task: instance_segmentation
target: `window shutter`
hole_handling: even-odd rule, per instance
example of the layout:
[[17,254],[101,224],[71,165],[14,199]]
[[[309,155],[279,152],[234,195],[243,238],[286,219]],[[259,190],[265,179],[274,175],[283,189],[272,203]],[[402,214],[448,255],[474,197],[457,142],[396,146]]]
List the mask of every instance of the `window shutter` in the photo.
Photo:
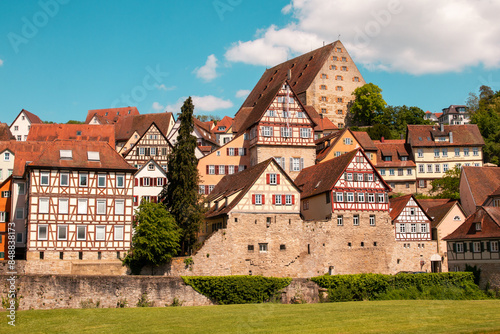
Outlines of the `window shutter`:
[[282,197],[282,205],[285,205],[286,203],[286,195],[281,195]]
[[166,186],[167,184],[167,178],[166,177],[162,179],[164,179],[163,185]]
[[214,166],[215,171],[215,175],[219,175],[219,166],[217,165]]
[[292,195],[292,204],[295,204],[295,195]]
[[234,155],[237,156],[239,155],[239,150],[240,149],[236,148],[234,150]]
[[474,243],[470,242],[469,247],[470,252],[473,252],[474,248],[473,249],[473,244]]
[[146,156],[150,156],[150,148],[148,147],[146,148],[145,149],[145,154]]
[[270,174],[266,174],[266,184],[270,184]]
[[304,159],[302,158],[300,158],[300,169],[301,171],[304,167]]
[[481,252],[484,252],[485,246],[484,248],[484,243],[482,242],[480,242],[481,250]]
[[427,187],[427,180],[424,180],[424,187]]
[[209,172],[209,167],[207,164],[206,169],[206,173],[208,176]]
[[488,242],[486,242],[487,247],[487,251],[490,252],[491,250],[491,245],[489,240]]
[[275,201],[276,195],[272,195],[272,204],[276,204],[276,199]]
[[226,148],[226,153],[228,157],[229,155],[229,148]]
[[157,147],[156,154],[157,156],[160,155],[160,147]]
[[252,204],[255,204],[255,194],[252,194]]
[[158,199],[157,196],[153,196],[153,202],[156,203],[157,203]]
[[277,174],[277,184],[280,184],[280,174]]
[[137,147],[136,150],[136,155],[139,156],[139,147]]
[[229,174],[229,165],[226,165],[225,168],[225,174]]
[[207,185],[205,185],[204,194],[209,194],[209,186]]
[[336,202],[336,193],[334,192],[332,192],[332,201],[335,202]]
[[143,186],[143,178],[140,178],[140,186]]
[[463,246],[464,252],[467,252],[468,250],[467,243],[465,242],[464,241]]
[[290,160],[290,164],[289,167],[290,171],[292,171],[293,163],[293,158],[290,158],[289,162]]
[[368,174],[364,173],[363,176],[363,181],[366,182],[368,181]]
[[456,254],[457,250],[457,244],[455,243],[453,243],[453,252],[455,252]]
[[262,198],[262,205],[266,204],[265,203],[265,196],[263,193]]
[[138,196],[134,196],[134,205],[137,205],[138,203]]
[[135,186],[138,186],[138,180],[139,179],[135,178]]
[[281,159],[282,163],[282,167],[284,171],[286,168],[286,161],[285,157],[282,157]]
[[344,172],[344,180],[347,180],[347,174],[348,173]]
[[152,178],[152,186],[157,186],[157,179],[156,178]]

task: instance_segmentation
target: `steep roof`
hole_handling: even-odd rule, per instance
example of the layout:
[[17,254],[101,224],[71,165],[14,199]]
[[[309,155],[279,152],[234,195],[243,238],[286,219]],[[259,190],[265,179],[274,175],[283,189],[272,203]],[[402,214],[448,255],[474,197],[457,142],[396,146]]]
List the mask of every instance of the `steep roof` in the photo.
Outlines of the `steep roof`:
[[316,162],[319,162],[323,160],[329,153],[333,148],[338,141],[347,130],[348,129],[343,129],[345,130],[339,130],[334,132],[315,141],[316,146],[323,144],[323,148],[322,148],[316,152]]
[[9,124],[4,123],[0,123],[0,141],[4,141],[15,140],[15,138],[12,134],[8,125]]
[[[405,144],[404,140],[384,140],[383,142],[379,141],[373,141],[377,149],[377,168],[390,167],[412,167],[416,166],[415,162],[411,160],[410,148],[408,144]],[[382,156],[392,156],[392,161],[384,161]],[[404,161],[400,159],[404,156],[409,160]]]
[[[491,238],[500,238],[500,207],[480,207],[475,213],[468,217],[464,223],[459,226],[456,230],[444,238],[442,240],[459,240]],[[476,221],[481,223],[481,230],[476,232],[475,226]]]
[[217,139],[216,141],[216,136],[211,132],[210,125],[203,122],[194,117],[193,118],[194,126],[194,130],[205,140],[215,145],[216,146],[218,146]]
[[[104,142],[94,141],[56,140],[45,145],[44,149],[41,154],[32,161],[28,166],[32,168],[38,167],[45,168],[89,169],[116,170],[133,172],[137,169],[128,164],[110,145]],[[61,159],[60,154],[61,150],[72,150],[72,158],[68,159]],[[88,152],[99,152],[99,160],[95,160],[89,159]]]
[[101,141],[108,142],[110,146],[115,147],[115,129],[114,125],[100,125],[78,124],[33,124],[27,138],[28,141],[52,141],[57,139],[66,140],[91,141]]
[[426,212],[432,219],[432,228],[433,228],[437,227],[442,220],[446,215],[453,207],[454,205],[458,205],[460,207],[458,201],[450,200],[450,201],[444,204],[433,206],[428,208]]
[[85,123],[88,124],[96,114],[101,120],[105,120],[109,123],[114,123],[120,118],[129,115],[138,115],[140,114],[137,107],[132,107],[128,106],[130,107],[112,108],[89,110],[86,118]]
[[[407,143],[414,147],[435,147],[458,146],[481,146],[485,144],[484,140],[482,137],[476,124],[468,124],[464,125],[444,125],[444,131],[441,131],[440,127],[436,125],[407,125]],[[441,142],[439,141],[435,141],[437,137],[449,137],[450,133],[452,133],[453,142],[445,141]]]
[[142,167],[137,170],[135,174],[136,176],[143,170],[149,166],[149,164],[153,163],[156,167],[157,169],[161,171],[164,176],[166,177],[167,174],[165,170],[152,158],[146,162]]
[[342,175],[344,171],[360,149],[357,149],[325,162],[308,167],[303,169],[295,179],[295,184],[302,190],[301,197],[302,199],[316,195],[325,192],[330,191],[334,186],[337,181]]
[[409,195],[399,196],[401,197],[391,198],[389,199],[390,209],[390,216],[392,220],[396,219],[401,213],[406,206],[408,202],[413,196],[412,194],[407,194]]
[[296,187],[294,183],[283,170],[274,160],[272,157],[256,165],[235,174],[227,175],[222,178],[220,182],[216,185],[211,193],[208,197],[209,202],[219,198],[227,197],[238,192],[240,193],[229,203],[225,206],[218,209],[212,208],[206,213],[205,217],[213,217],[227,213],[234,208],[250,189],[259,177],[267,168],[270,164],[274,164],[280,171],[284,178],[286,176],[291,184]]
[[115,124],[116,138],[117,141],[126,141],[137,131],[141,137],[148,129],[149,129],[152,123],[155,123],[160,131],[166,136],[167,136],[170,129],[169,128],[173,114],[169,112],[162,113],[155,113],[139,115],[129,115],[119,118]]
[[44,122],[36,115],[24,109],[22,109],[10,126],[12,126],[12,125],[22,113],[24,113],[30,122],[31,124],[35,124],[42,123]]
[[[462,168],[461,178],[465,178],[469,186],[475,205],[478,206],[483,205],[489,195],[496,191],[498,187],[500,187],[500,167],[473,167],[467,166]],[[483,181],[487,180],[487,182]]]
[[45,142],[21,141],[4,141],[0,143],[0,152],[7,150],[11,151],[15,156],[14,160],[13,177],[22,177],[24,173],[25,166],[27,161],[33,161],[40,153],[44,148],[47,143]]
[[369,136],[367,132],[361,131],[351,131],[351,132],[358,142],[362,148],[366,151],[376,151],[377,149],[373,141]]
[[306,111],[316,125],[314,129],[315,132],[323,132],[327,131],[329,132],[333,131],[338,130],[338,128],[329,118],[325,117],[321,114],[319,114],[313,106],[305,105],[304,107]]
[[[222,120],[218,121],[217,124],[213,127],[212,131],[215,133],[226,133],[231,127],[233,123],[233,118],[232,118],[228,116],[224,116]],[[219,130],[220,127],[225,127],[225,129],[223,130]]]

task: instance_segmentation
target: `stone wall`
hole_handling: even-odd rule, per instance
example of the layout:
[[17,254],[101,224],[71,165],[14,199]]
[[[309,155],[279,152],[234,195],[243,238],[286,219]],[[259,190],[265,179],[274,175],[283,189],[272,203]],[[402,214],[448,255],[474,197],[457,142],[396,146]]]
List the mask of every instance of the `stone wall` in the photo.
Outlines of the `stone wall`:
[[500,289],[500,262],[492,263],[478,263],[478,261],[449,261],[449,267],[450,271],[465,271],[466,263],[472,266],[476,266],[481,270],[479,286],[484,289],[489,282],[490,287],[494,289]]

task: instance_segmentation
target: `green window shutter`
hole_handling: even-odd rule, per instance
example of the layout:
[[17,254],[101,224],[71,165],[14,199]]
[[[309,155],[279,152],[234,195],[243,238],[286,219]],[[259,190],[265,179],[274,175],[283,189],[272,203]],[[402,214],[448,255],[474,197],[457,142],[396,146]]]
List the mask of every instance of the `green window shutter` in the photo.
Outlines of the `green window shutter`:
[[491,250],[491,244],[489,240],[488,242],[486,242],[487,247],[487,251],[490,252]]
[[464,252],[467,252],[469,250],[467,249],[468,247],[467,248],[468,243],[464,242],[463,247],[464,245],[463,249],[464,247]]
[[485,246],[484,248],[484,243],[482,242],[480,242],[481,248],[481,252],[484,252]]
[[456,254],[457,250],[457,244],[455,243],[453,243],[453,252],[455,252]]

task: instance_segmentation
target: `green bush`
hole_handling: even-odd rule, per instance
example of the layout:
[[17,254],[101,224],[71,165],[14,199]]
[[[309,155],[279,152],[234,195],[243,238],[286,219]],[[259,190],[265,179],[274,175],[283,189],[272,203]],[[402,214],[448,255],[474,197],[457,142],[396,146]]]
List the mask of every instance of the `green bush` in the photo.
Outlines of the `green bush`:
[[482,291],[478,287],[474,282],[474,274],[467,272],[454,273],[399,274],[395,275],[369,274],[343,275],[326,275],[312,278],[311,280],[315,282],[320,286],[328,289],[328,301],[334,302],[341,301],[380,300],[419,299],[450,299],[454,300],[475,299],[484,299],[488,296]]
[[291,282],[291,278],[283,278],[256,276],[184,276],[182,278],[186,284],[192,286],[195,290],[209,298],[213,301],[219,304],[235,304],[258,303],[266,302],[272,300],[278,293],[282,289],[288,286]]

